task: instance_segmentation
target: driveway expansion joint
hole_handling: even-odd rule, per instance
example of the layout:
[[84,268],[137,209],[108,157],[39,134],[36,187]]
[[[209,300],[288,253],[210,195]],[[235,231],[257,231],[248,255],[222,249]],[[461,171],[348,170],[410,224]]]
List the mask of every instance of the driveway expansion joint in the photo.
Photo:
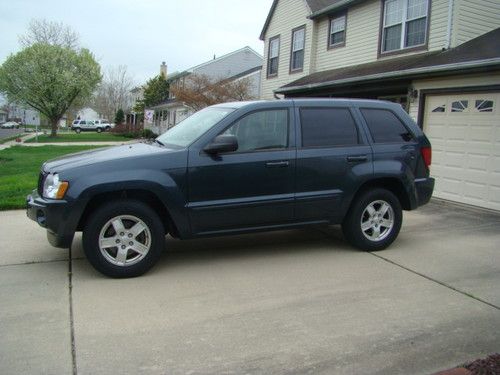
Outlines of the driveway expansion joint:
[[72,374],[77,375],[76,349],[75,340],[74,317],[73,307],[72,286],[72,248],[71,245],[69,249],[68,270],[68,278],[69,300],[69,306],[70,328],[71,351],[72,361]]
[[500,307],[493,304],[466,292],[455,287],[442,281],[440,281],[431,277],[409,268],[384,257],[373,252],[367,252],[371,255],[384,261],[394,265],[407,271],[424,278],[428,280],[443,286],[458,293],[494,308],[500,311]]
[[4,264],[0,264],[0,268],[4,267],[17,266],[27,265],[42,264],[52,263],[61,262],[65,262],[69,260],[67,259],[57,259],[53,260],[48,260],[32,261],[16,263]]

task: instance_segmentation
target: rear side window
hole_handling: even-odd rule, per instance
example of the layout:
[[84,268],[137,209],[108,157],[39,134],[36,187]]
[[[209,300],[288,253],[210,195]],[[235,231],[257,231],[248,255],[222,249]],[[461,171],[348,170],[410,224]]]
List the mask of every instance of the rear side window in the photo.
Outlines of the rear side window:
[[409,142],[413,140],[413,136],[403,124],[399,118],[395,114],[388,110],[380,109],[360,109],[365,119],[373,139],[375,143],[392,143]]
[[347,108],[302,108],[300,111],[302,138],[302,147],[328,147],[354,145],[359,143],[357,129],[353,118],[350,112]]

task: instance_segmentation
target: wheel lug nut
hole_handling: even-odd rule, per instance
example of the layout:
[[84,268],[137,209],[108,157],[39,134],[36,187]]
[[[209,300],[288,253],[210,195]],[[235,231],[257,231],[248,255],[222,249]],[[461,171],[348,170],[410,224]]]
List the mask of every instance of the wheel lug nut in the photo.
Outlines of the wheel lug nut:
[[122,245],[121,248],[124,249],[127,247],[124,245]]
[[131,246],[134,244],[131,240],[129,243],[130,247]]
[[129,238],[132,238],[132,234],[130,232],[128,235]]
[[126,233],[122,232],[121,231],[120,236],[124,236],[125,234]]
[[117,244],[121,242],[120,241],[119,239],[115,239],[117,240],[115,241]]

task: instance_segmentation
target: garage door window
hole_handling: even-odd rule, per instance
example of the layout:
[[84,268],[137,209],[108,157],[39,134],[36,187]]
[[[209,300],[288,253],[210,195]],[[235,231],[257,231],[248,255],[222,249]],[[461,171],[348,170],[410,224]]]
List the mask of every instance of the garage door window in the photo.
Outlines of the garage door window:
[[494,102],[491,100],[476,100],[475,103],[475,107],[477,111],[482,112],[493,112],[493,110]]
[[432,111],[432,112],[437,113],[442,113],[446,112],[446,104],[442,104],[442,105],[435,107]]
[[451,111],[457,113],[463,112],[467,110],[468,106],[468,100],[463,100],[459,101],[456,101],[452,102],[452,107]]

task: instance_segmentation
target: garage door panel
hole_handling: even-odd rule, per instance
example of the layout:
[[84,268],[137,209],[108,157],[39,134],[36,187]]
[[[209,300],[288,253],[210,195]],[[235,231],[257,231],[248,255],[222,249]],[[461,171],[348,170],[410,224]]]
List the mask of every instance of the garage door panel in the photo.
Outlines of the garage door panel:
[[[424,121],[424,130],[431,142],[433,149],[433,164],[430,172],[436,179],[435,196],[460,202],[500,210],[500,111],[498,107],[500,103],[500,93],[480,93],[457,95],[439,95],[429,96],[426,101],[426,111]],[[431,112],[440,106],[442,112]]]

